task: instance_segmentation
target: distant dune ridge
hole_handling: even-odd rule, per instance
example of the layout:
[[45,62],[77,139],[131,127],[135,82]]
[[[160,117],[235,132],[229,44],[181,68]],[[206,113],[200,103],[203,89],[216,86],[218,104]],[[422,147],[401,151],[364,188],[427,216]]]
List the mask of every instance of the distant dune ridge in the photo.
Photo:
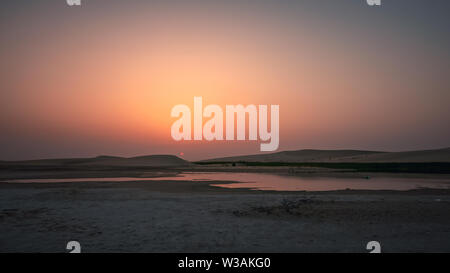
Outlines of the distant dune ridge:
[[240,161],[253,162],[334,162],[338,163],[371,162],[377,163],[378,162],[400,162],[404,163],[411,162],[450,162],[450,148],[445,148],[443,149],[427,150],[400,152],[385,152],[375,151],[353,150],[314,150],[310,149],[291,151],[284,151],[275,153],[240,156],[228,157],[211,159],[202,161],[203,162],[236,162]]
[[[236,156],[210,159],[199,162],[237,162],[241,161],[250,162],[276,162],[299,163],[305,162],[342,163],[394,163],[423,162],[450,162],[450,148],[445,148],[441,149],[400,152],[388,152],[357,150],[315,150],[309,149],[252,155]],[[69,167],[84,166],[103,166],[144,167],[179,167],[192,165],[192,163],[173,155],[148,155],[133,157],[99,156],[91,158],[46,159],[21,161],[0,161],[0,165],[6,166],[10,165],[43,166],[65,166]]]
[[6,161],[0,162],[0,164],[28,165],[37,166],[116,166],[139,167],[164,167],[187,166],[191,164],[187,161],[173,155],[149,155],[147,156],[130,157],[130,158],[111,156],[100,156],[92,158],[82,158],[60,159],[45,159],[39,160],[17,161]]

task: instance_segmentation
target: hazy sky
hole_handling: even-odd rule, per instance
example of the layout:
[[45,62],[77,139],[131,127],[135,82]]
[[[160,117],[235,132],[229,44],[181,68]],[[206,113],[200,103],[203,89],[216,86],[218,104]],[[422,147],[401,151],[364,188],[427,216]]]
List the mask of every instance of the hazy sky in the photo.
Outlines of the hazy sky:
[[95,156],[101,154],[128,156],[148,154],[176,154],[183,151],[185,159],[197,159],[259,152],[259,142],[175,142],[170,135],[170,128],[175,119],[170,117],[170,109],[177,104],[193,105],[193,96],[203,96],[203,104],[219,104],[225,109],[226,104],[280,104],[280,150],[312,148],[319,149],[363,149],[396,151],[448,147],[450,142],[450,0],[382,0],[382,7],[369,7],[364,0],[272,0],[180,1],[108,0],[82,0],[82,7],[68,7],[65,0],[39,1],[3,0],[0,12],[0,159],[20,159]]

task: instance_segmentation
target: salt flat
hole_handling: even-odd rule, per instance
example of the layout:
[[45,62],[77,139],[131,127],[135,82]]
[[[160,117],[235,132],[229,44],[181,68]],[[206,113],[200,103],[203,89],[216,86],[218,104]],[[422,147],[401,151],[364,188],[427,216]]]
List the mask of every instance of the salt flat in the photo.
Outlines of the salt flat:
[[403,192],[389,191],[286,192],[270,192],[210,187],[208,182],[196,181],[162,181],[136,182],[94,182],[38,184],[20,184],[0,183],[0,252],[65,252],[66,243],[71,240],[80,241],[83,252],[366,252],[365,246],[368,241],[376,240],[381,242],[383,252],[450,252],[450,195],[448,190],[419,190]]

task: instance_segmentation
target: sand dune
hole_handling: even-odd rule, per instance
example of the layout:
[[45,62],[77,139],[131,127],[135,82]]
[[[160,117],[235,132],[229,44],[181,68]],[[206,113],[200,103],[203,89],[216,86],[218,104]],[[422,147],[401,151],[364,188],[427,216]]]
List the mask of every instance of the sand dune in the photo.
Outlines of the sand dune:
[[100,156],[92,158],[82,158],[60,159],[46,159],[40,160],[18,161],[6,161],[0,162],[3,165],[16,165],[39,166],[124,166],[131,167],[129,166],[157,167],[180,166],[185,166],[190,165],[190,163],[174,155],[150,155],[148,156],[141,156],[128,158],[111,156]]
[[[238,162],[240,161],[253,162],[344,162],[348,163],[359,162],[450,162],[450,148],[442,149],[400,152],[388,152],[357,150],[314,150],[310,149],[262,154],[227,157],[204,160],[201,162]],[[22,161],[0,161],[0,165],[6,166],[10,165],[43,166],[65,166],[70,167],[75,166],[97,166],[156,167],[188,166],[192,163],[173,155],[148,155],[128,158],[112,156],[101,156],[90,158],[47,159]]]
[[344,158],[351,158],[362,157],[374,154],[378,154],[382,152],[371,151],[349,150],[318,150],[304,149],[306,150],[288,151],[284,151],[275,153],[241,156],[229,157],[206,160],[204,160],[208,162],[229,161],[236,161],[259,162],[333,162],[339,159]]
[[445,148],[443,149],[429,150],[398,152],[383,152],[375,151],[353,150],[313,150],[309,149],[303,150],[278,152],[276,153],[252,155],[229,157],[219,158],[206,160],[203,162],[236,162],[240,161],[255,162],[450,162],[450,148]]

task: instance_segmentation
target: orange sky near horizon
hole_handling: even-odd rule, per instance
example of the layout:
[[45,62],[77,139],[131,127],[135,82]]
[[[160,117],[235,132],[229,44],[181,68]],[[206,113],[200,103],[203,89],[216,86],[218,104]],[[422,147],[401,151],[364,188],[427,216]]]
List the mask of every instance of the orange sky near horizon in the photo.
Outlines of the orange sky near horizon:
[[[203,96],[203,105],[218,104],[224,109],[226,104],[280,104],[280,150],[305,148],[395,150],[437,148],[450,145],[450,113],[448,105],[450,101],[449,53],[440,47],[449,41],[436,36],[429,37],[426,43],[420,43],[426,30],[411,30],[401,23],[393,29],[385,15],[376,14],[364,7],[354,7],[377,23],[376,29],[356,15],[349,18],[345,7],[336,9],[334,15],[314,13],[312,1],[291,11],[281,8],[230,3],[185,5],[180,3],[154,5],[137,1],[107,5],[100,1],[91,2],[78,10],[46,3],[32,8],[19,3],[11,13],[1,12],[2,27],[1,64],[1,114],[0,119],[2,159],[21,159],[50,157],[93,156],[101,154],[129,156],[147,154],[184,154],[185,158],[194,160],[206,158],[259,152],[259,142],[175,142],[170,135],[170,128],[175,119],[170,117],[170,109],[177,104],[187,104],[193,109],[193,96]],[[420,22],[413,23],[425,28]]]

